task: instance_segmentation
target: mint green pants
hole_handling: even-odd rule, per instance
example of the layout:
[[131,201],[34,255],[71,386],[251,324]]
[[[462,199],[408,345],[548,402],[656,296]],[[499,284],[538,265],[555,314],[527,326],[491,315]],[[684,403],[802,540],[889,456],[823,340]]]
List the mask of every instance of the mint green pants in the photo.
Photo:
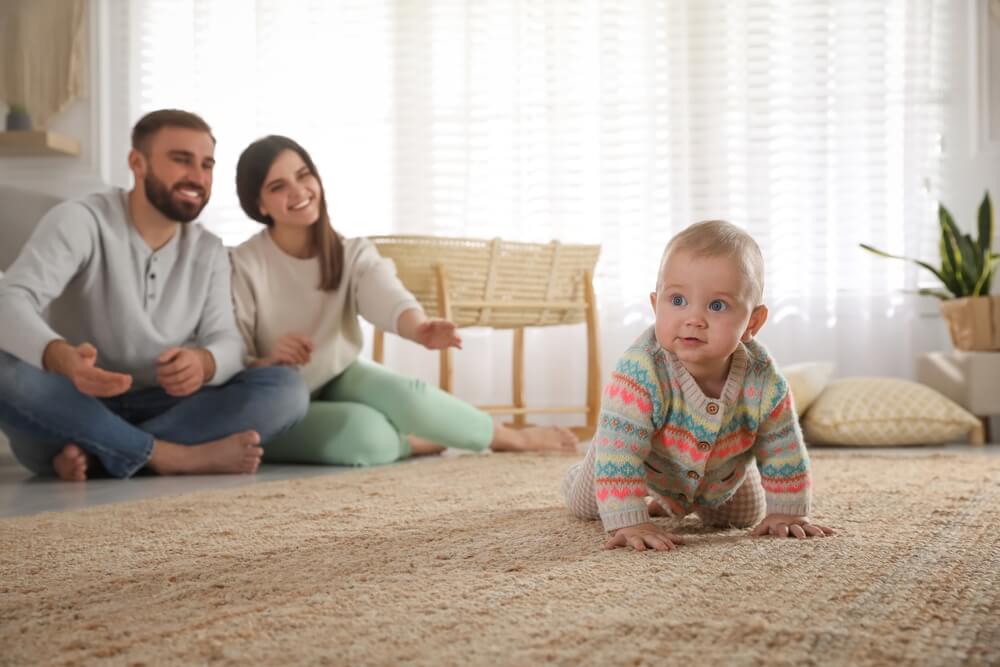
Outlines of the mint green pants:
[[375,365],[359,360],[314,393],[306,417],[295,426],[264,445],[264,462],[277,462],[361,466],[385,464],[410,456],[409,435],[414,435],[443,446],[476,451],[486,450],[493,438],[493,422],[490,416],[447,393],[420,380],[402,376]]

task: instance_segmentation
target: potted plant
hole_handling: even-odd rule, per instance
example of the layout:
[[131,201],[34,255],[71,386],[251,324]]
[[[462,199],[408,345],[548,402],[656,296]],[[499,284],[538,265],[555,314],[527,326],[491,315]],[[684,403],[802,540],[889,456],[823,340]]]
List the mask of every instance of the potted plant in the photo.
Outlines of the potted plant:
[[6,119],[6,129],[9,131],[30,131],[32,127],[31,119],[25,106],[17,103],[11,103],[8,112]]
[[884,252],[866,244],[860,244],[862,248],[880,256],[911,261],[933,273],[941,282],[943,288],[924,288],[917,291],[921,294],[941,298],[940,309],[947,323],[953,344],[960,350],[1000,350],[1000,296],[990,296],[991,283],[1000,260],[1000,255],[992,251],[994,223],[991,201],[987,191],[978,210],[978,238],[974,240],[970,234],[962,234],[946,207],[939,204],[940,247],[940,267],[925,262]]

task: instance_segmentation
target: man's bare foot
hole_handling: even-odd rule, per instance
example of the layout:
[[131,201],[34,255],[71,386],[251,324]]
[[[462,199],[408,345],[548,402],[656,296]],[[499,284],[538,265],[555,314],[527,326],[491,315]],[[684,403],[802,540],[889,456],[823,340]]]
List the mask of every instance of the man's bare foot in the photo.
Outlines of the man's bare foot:
[[494,434],[494,439],[490,446],[493,451],[521,452],[536,451],[548,451],[568,453],[576,453],[577,437],[573,432],[568,429],[556,426],[532,427],[521,429],[515,429],[503,426],[496,426]]
[[78,445],[71,443],[65,446],[52,460],[52,464],[58,477],[65,481],[85,481],[88,464],[88,455]]
[[153,452],[148,464],[151,469],[161,475],[182,474],[252,474],[257,471],[264,450],[260,446],[260,435],[254,431],[245,431],[214,441],[197,445],[180,445],[159,440],[155,442]]
[[444,452],[447,448],[425,439],[410,434],[408,441],[411,451],[411,457],[431,455],[435,455]]

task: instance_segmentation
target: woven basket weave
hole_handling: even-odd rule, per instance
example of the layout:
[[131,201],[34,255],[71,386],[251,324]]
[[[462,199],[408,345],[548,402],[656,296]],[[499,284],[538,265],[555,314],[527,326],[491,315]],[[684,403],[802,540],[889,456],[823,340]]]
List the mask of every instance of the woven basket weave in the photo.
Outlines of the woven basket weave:
[[592,276],[600,250],[600,245],[565,244],[555,241],[543,244],[467,238],[419,236],[376,236],[371,238],[381,255],[392,259],[402,282],[430,315],[442,315],[436,266],[444,267],[451,318],[458,326],[483,326],[501,329],[580,323],[585,319],[585,276]]
[[[487,414],[512,414],[511,426],[518,428],[531,425],[525,417],[529,414],[584,413],[585,423],[570,428],[582,439],[590,438],[595,431],[600,404],[600,356],[596,306],[592,277],[600,249],[599,245],[572,245],[553,242],[541,244],[479,239],[418,236],[381,236],[370,238],[382,255],[393,260],[402,283],[418,300],[429,315],[449,319],[461,327],[478,326],[513,330],[512,381],[512,400],[511,404],[479,406]],[[587,332],[585,405],[528,407],[525,402],[524,327],[585,323]],[[440,387],[449,393],[453,387],[453,349],[440,350]],[[376,328],[372,358],[380,364],[384,358],[384,332]]]

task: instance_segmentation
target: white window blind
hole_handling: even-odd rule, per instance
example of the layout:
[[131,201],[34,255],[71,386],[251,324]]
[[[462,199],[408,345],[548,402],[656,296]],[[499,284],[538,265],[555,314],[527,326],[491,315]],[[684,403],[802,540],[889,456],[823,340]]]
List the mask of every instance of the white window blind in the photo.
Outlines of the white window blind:
[[602,243],[598,280],[606,345],[606,366],[649,318],[646,295],[653,285],[658,257],[670,235],[695,220],[722,217],[748,228],[761,243],[767,263],[767,298],[773,313],[764,335],[780,360],[833,357],[842,373],[856,368],[909,375],[914,347],[915,301],[901,294],[921,277],[907,265],[870,257],[858,248],[859,241],[917,256],[936,252],[935,199],[941,190],[939,145],[945,98],[948,0],[655,1],[368,0],[118,0],[124,7],[129,91],[114,98],[127,106],[130,123],[150,109],[174,105],[200,112],[219,137],[215,191],[204,222],[232,244],[260,229],[239,211],[232,184],[236,158],[249,141],[268,133],[288,134],[312,152],[325,182],[334,226],[347,235],[395,232]]

